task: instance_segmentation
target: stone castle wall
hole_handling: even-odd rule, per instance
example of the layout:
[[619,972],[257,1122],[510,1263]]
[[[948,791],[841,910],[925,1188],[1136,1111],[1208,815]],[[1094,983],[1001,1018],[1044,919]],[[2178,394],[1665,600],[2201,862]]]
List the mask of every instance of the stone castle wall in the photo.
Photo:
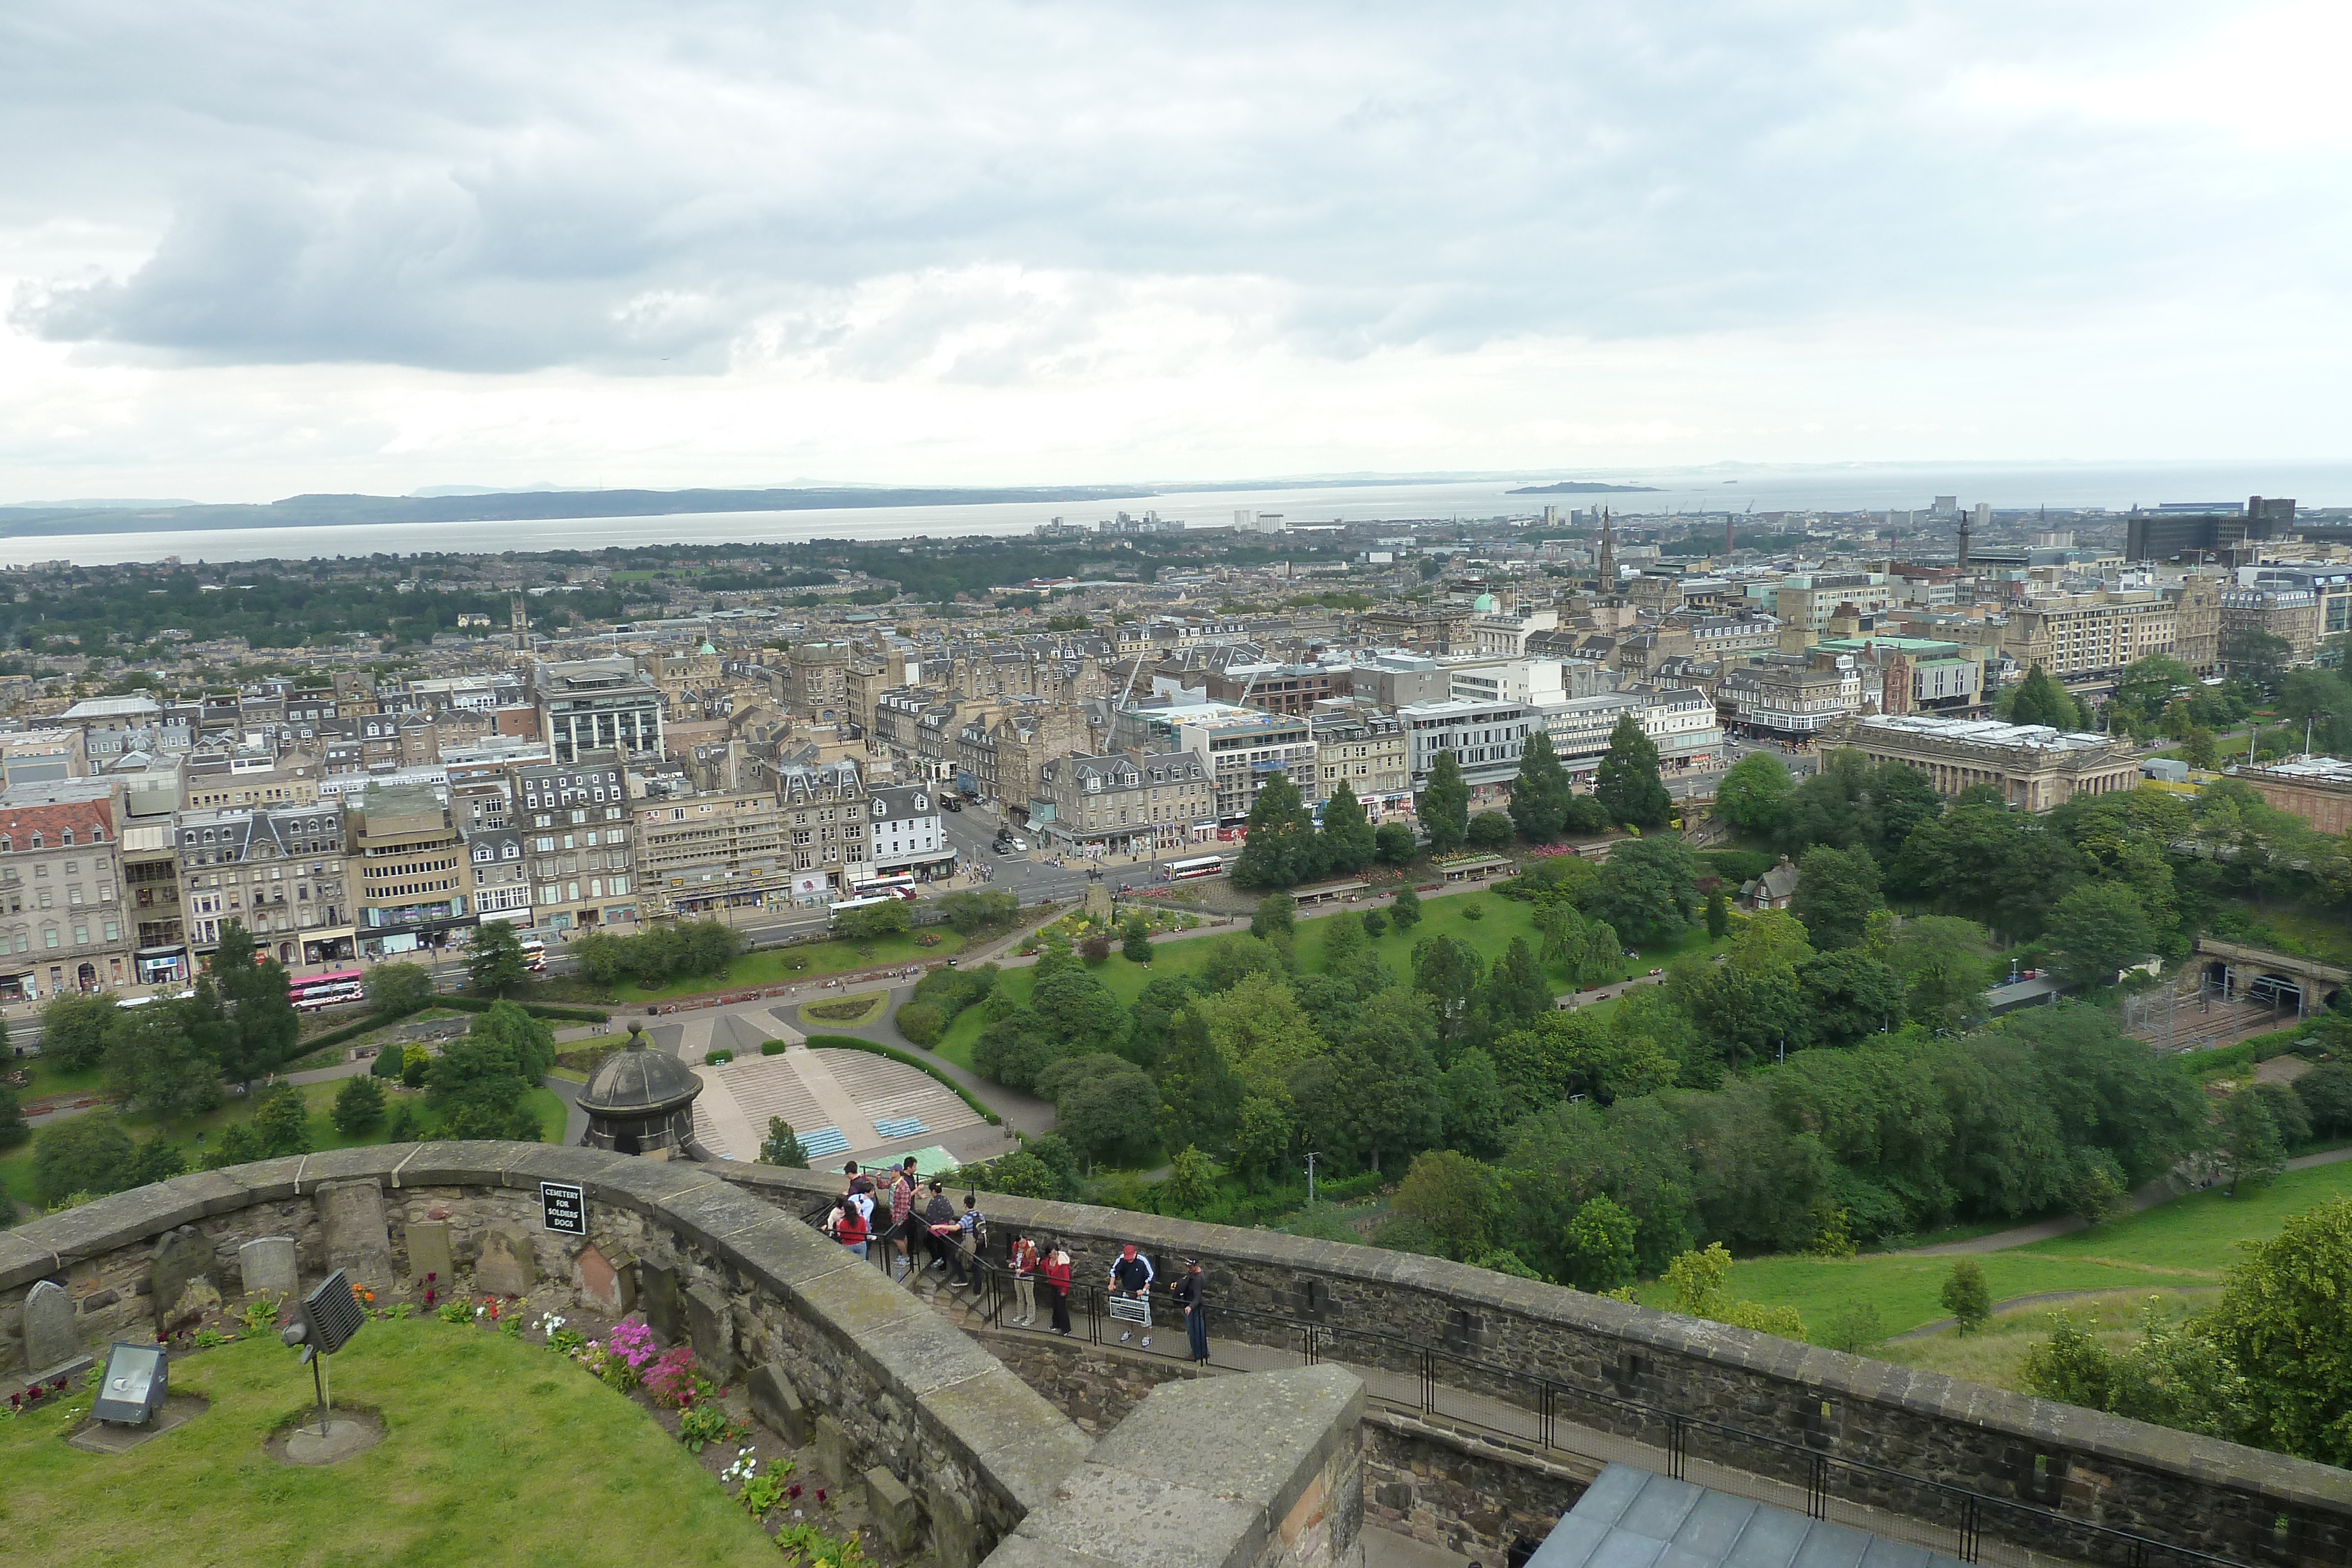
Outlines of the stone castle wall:
[[[1817,1448],[1890,1472],[1845,1490],[1854,1500],[1921,1520],[1956,1521],[1959,1504],[1921,1480],[2038,1503],[2088,1521],[2246,1562],[2321,1565],[2352,1560],[2352,1472],[1439,1260],[1115,1210],[983,1194],[997,1250],[1021,1233],[1060,1239],[1073,1254],[1075,1285],[1099,1288],[1122,1243],[1138,1243],[1168,1280],[1182,1258],[1200,1256],[1207,1266],[1213,1335],[1299,1348],[1304,1322],[1317,1324],[1332,1358],[1418,1373],[1421,1346],[1440,1351],[1439,1383],[1527,1405],[1530,1378]],[[803,1214],[839,1188],[835,1176],[729,1165],[725,1179],[785,1210]],[[1664,1447],[1665,1424],[1604,1402],[1560,1395],[1559,1418]],[[1803,1461],[1692,1433],[1691,1454],[1804,1484]],[[2019,1542],[2063,1554],[2095,1556],[2087,1539]],[[1988,1534],[2016,1536],[1997,1513],[1983,1523]]]

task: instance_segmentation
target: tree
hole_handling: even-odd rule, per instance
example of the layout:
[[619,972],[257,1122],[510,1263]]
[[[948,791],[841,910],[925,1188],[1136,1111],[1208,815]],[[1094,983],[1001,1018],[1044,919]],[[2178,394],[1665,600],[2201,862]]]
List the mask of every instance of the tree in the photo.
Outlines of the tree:
[[1412,1153],[1433,1144],[1443,1131],[1442,1087],[1433,1060],[1438,1020],[1428,998],[1398,987],[1380,993],[1364,1002],[1358,1030],[1337,1058],[1329,1109],[1350,1145],[1377,1171],[1384,1155]]
[[1253,1096],[1242,1101],[1234,1144],[1236,1160],[1244,1180],[1254,1191],[1286,1160],[1291,1149],[1294,1132],[1291,1117],[1284,1106],[1270,1098]]
[[49,1124],[39,1131],[34,1142],[33,1170],[36,1200],[45,1208],[54,1207],[68,1197],[85,1193],[99,1197],[118,1189],[136,1154],[132,1139],[114,1114],[94,1112]]
[[1609,748],[1596,768],[1594,795],[1613,821],[1648,828],[1664,825],[1672,809],[1672,799],[1659,776],[1659,753],[1630,710],[1620,718],[1612,734]]
[[1451,1260],[1465,1260],[1484,1254],[1491,1246],[1497,1183],[1494,1170],[1453,1149],[1425,1151],[1414,1157],[1391,1202],[1394,1210],[1423,1221]]
[[1534,951],[1523,937],[1514,937],[1489,974],[1481,995],[1490,1024],[1496,1031],[1515,1029],[1548,1016],[1555,1010],[1554,995]]
[[1990,1294],[1980,1266],[1973,1258],[1962,1257],[1955,1260],[1939,1292],[1940,1304],[1954,1317],[1959,1333],[1964,1335],[1981,1327],[1991,1316]]
[[1246,821],[1244,848],[1228,873],[1234,885],[1247,889],[1285,889],[1320,873],[1320,852],[1312,821],[1298,788],[1285,773],[1275,773],[1259,790]]
[[1496,811],[1480,812],[1471,820],[1465,839],[1470,847],[1492,853],[1504,851],[1512,841],[1514,831],[1512,821],[1505,813]]
[[2223,664],[2231,677],[2242,678],[2265,693],[2274,689],[2294,654],[2293,645],[2285,639],[2260,630],[2247,629],[2224,638],[2221,651]]
[[198,1005],[193,1000],[157,1001],[142,1008],[119,1012],[110,1028],[103,1066],[110,1089],[167,1121],[207,1113],[219,1105],[223,1094],[217,1062],[192,1034],[192,1024],[202,1024]]
[[1686,846],[1670,838],[1651,838],[1617,844],[1596,877],[1584,908],[1588,915],[1609,925],[1625,942],[1635,946],[1673,941],[1686,930],[1696,899],[1697,862]]
[[1325,917],[1318,924],[1323,936],[1322,966],[1326,972],[1336,975],[1348,973],[1364,956],[1368,945],[1363,923],[1354,911],[1344,910]]
[[262,1157],[279,1157],[312,1152],[308,1107],[299,1087],[281,1082],[268,1088],[256,1098],[252,1125],[262,1150]]
[[1458,1037],[1466,1024],[1473,998],[1480,987],[1484,967],[1476,950],[1462,940],[1437,935],[1416,944],[1412,953],[1413,989],[1429,998],[1436,1012],[1441,1037],[1449,1040]]
[[1499,1152],[1507,1118],[1507,1103],[1492,1056],[1486,1051],[1474,1048],[1463,1051],[1443,1076],[1443,1139],[1446,1145],[1485,1159]]
[[498,1002],[474,1019],[467,1033],[448,1044],[427,1074],[428,1101],[440,1114],[447,1135],[462,1138],[499,1138],[536,1142],[540,1127],[523,1102],[554,1063],[554,1042],[549,1027],[512,1003]]
[[1706,925],[1710,939],[1721,940],[1729,932],[1729,914],[1726,898],[1719,885],[1708,894],[1705,914]]
[[1569,1284],[1595,1294],[1620,1289],[1634,1282],[1638,1262],[1635,1244],[1640,1224],[1633,1215],[1602,1194],[1582,1201],[1567,1227],[1565,1249],[1570,1263]]
[[1794,785],[1786,765],[1771,751],[1756,751],[1742,758],[1728,769],[1718,783],[1714,811],[1740,833],[1769,838],[1778,830]]
[[808,1155],[789,1123],[780,1116],[771,1116],[767,1135],[761,1145],[758,1162],[782,1168],[808,1169]]
[[1337,783],[1323,805],[1320,831],[1322,865],[1328,872],[1348,875],[1358,875],[1371,864],[1378,849],[1377,836],[1350,785],[1343,779]]
[[1218,1199],[1213,1162],[1196,1146],[1187,1145],[1172,1156],[1171,1174],[1163,1188],[1164,1201],[1179,1214],[1198,1214],[1211,1207]]
[[[292,1006],[286,970],[274,959],[257,959],[255,946],[241,924],[232,919],[225,925],[212,962],[218,1004],[208,1008],[215,1052],[224,1074],[232,1081],[248,1084],[292,1058],[299,1034],[299,1019]],[[197,1004],[203,1008],[209,999],[205,986],[197,987]]]
[[1423,914],[1420,898],[1416,891],[1408,885],[1398,888],[1388,915],[1402,932],[1406,932],[1420,922]]
[[949,894],[939,901],[939,909],[953,930],[967,937],[1012,925],[1019,917],[1019,898],[1012,893],[961,891]]
[[2078,729],[2081,720],[2076,700],[2045,672],[2039,664],[2034,664],[2021,685],[2000,698],[2008,722],[2022,726],[2044,726],[2062,730]]
[[529,973],[520,937],[509,922],[496,920],[479,924],[467,946],[467,965],[472,988],[502,998],[525,980]]
[[1444,854],[1460,848],[1466,840],[1469,822],[1470,789],[1461,775],[1458,760],[1452,751],[1441,751],[1435,758],[1423,793],[1417,799],[1417,811],[1433,853]]
[[1158,1116],[1163,1146],[1226,1147],[1244,1103],[1243,1085],[1234,1062],[1211,1036],[1207,1017],[1197,1009],[1188,1009],[1174,1015],[1157,1068],[1160,1103]]
[[2346,1281],[2352,1278],[2352,1200],[2338,1197],[2288,1220],[2276,1237],[2247,1244],[2247,1257],[2232,1269],[2210,1322],[2213,1343],[2244,1379],[2251,1409],[2246,1441],[2341,1468],[2352,1464],[2352,1425],[2344,1418],[2352,1403],[2352,1315],[2345,1312]]
[[1801,998],[1809,1014],[1815,1042],[1833,1046],[1852,1046],[1869,1035],[1887,1030],[1903,1016],[1904,992],[1892,969],[1884,961],[1865,951],[1853,948],[1816,955],[1797,967]]
[[172,1179],[188,1169],[186,1155],[180,1145],[162,1134],[157,1134],[139,1143],[132,1159],[121,1181],[121,1190],[127,1190]]
[[2218,745],[2214,731],[2200,726],[2191,726],[2183,737],[2184,758],[2192,768],[2206,771],[2213,770],[2219,766]]
[[91,997],[68,992],[56,995],[42,1009],[41,1044],[44,1059],[66,1072],[81,1072],[99,1066],[104,1053],[108,1030],[117,1013],[116,998],[105,992]]
[[[31,1134],[29,1125],[24,1117],[18,1095],[12,1086],[0,1082],[0,1148],[13,1147],[25,1142]],[[0,1228],[4,1228],[10,1216],[0,1212]]]
[[1884,908],[1876,863],[1865,850],[1843,851],[1823,845],[1809,850],[1799,863],[1800,879],[1790,909],[1805,927],[1813,947],[1825,952],[1859,944],[1872,914]]
[[1130,916],[1122,930],[1122,956],[1130,963],[1148,965],[1151,958],[1149,921],[1139,913]]
[[1375,835],[1376,857],[1384,863],[1402,865],[1408,863],[1419,853],[1419,840],[1413,829],[1408,824],[1391,821],[1381,825]]
[[2130,888],[2109,881],[2085,883],[2066,894],[2051,910],[2045,929],[2046,938],[2059,954],[2057,967],[2065,978],[2077,985],[2096,987],[2115,984],[2119,973],[2148,957],[2156,946],[2142,904]]
[[422,1009],[436,993],[431,973],[420,965],[406,963],[378,964],[367,976],[364,984],[365,999],[375,1013],[385,1016],[404,1015]]
[[2241,1183],[2252,1188],[2264,1187],[2285,1167],[2285,1145],[2267,1099],[2248,1090],[2230,1096],[2222,1110],[2221,1156],[2229,1176],[2229,1196],[2237,1197]]
[[[1160,1091],[1149,1076],[1120,1057],[1097,1056],[1080,1060],[1101,1064],[1099,1068],[1067,1078],[1056,1097],[1056,1131],[1093,1158],[1099,1159],[1147,1147],[1157,1134],[1160,1104]],[[1077,1062],[1060,1064],[1066,1070]]]
[[1547,730],[1539,727],[1529,732],[1521,754],[1518,774],[1510,786],[1508,817],[1520,837],[1534,844],[1557,841],[1567,824],[1569,803],[1574,795],[1571,781],[1558,758]]
[[386,1102],[382,1083],[372,1075],[346,1079],[335,1098],[331,1113],[332,1124],[338,1132],[348,1137],[358,1138],[380,1125],[385,1114]]
[[2116,706],[2127,711],[2145,723],[2153,723],[2174,701],[2177,694],[2193,690],[2198,684],[2195,673],[2180,661],[2163,654],[2148,654],[2132,662],[2118,674],[2113,701]]
[[1275,892],[1259,900],[1253,914],[1251,924],[1251,936],[1268,940],[1277,934],[1294,935],[1297,904],[1295,900],[1284,894]]
[[2307,1120],[2315,1134],[2333,1137],[2352,1130],[2352,1061],[2344,1060],[2340,1059],[2320,1063],[2294,1082],[2291,1089],[2302,1103]]
[[1967,1019],[1982,1012],[1984,990],[1991,969],[1984,930],[1973,923],[1948,916],[1931,915],[1910,918],[1894,932],[1887,952],[1888,962],[1904,988],[1906,1018],[1933,1029],[1956,1030]]
[[852,942],[869,943],[906,934],[912,926],[906,901],[892,897],[886,902],[848,911],[835,919],[835,927],[840,936]]

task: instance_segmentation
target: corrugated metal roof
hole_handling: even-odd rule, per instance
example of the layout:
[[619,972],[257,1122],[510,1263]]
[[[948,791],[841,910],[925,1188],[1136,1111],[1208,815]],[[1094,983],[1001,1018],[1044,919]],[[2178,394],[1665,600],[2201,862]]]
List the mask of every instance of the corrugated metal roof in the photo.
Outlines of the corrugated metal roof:
[[1621,1464],[1610,1464],[1531,1558],[1529,1568],[1960,1568],[1956,1558]]

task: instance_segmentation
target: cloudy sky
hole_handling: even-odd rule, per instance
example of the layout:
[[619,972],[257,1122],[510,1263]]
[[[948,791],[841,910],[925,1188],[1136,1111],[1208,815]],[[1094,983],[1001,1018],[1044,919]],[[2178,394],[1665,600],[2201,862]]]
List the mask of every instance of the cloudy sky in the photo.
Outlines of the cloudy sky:
[[1018,483],[1776,460],[2343,457],[2351,133],[2336,76],[2352,37],[2347,7],[2056,0],[1430,5],[605,4],[12,0],[0,24],[0,500],[98,496],[263,499],[310,489],[395,492],[440,484]]

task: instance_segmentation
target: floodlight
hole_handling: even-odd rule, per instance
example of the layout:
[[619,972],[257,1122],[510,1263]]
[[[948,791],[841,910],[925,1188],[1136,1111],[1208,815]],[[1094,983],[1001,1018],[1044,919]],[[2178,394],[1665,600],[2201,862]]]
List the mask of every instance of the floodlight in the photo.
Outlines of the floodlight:
[[365,1322],[365,1315],[342,1269],[332,1271],[301,1301],[301,1320],[281,1331],[281,1340],[289,1346],[301,1348],[298,1363],[306,1362],[312,1365],[320,1411],[320,1427],[322,1437],[328,1428],[329,1390],[324,1373],[325,1357],[342,1348]]
[[165,1348],[160,1344],[138,1344],[118,1342],[111,1346],[92,1414],[99,1421],[120,1426],[142,1426],[152,1418],[163,1407],[167,1393],[168,1364]]

